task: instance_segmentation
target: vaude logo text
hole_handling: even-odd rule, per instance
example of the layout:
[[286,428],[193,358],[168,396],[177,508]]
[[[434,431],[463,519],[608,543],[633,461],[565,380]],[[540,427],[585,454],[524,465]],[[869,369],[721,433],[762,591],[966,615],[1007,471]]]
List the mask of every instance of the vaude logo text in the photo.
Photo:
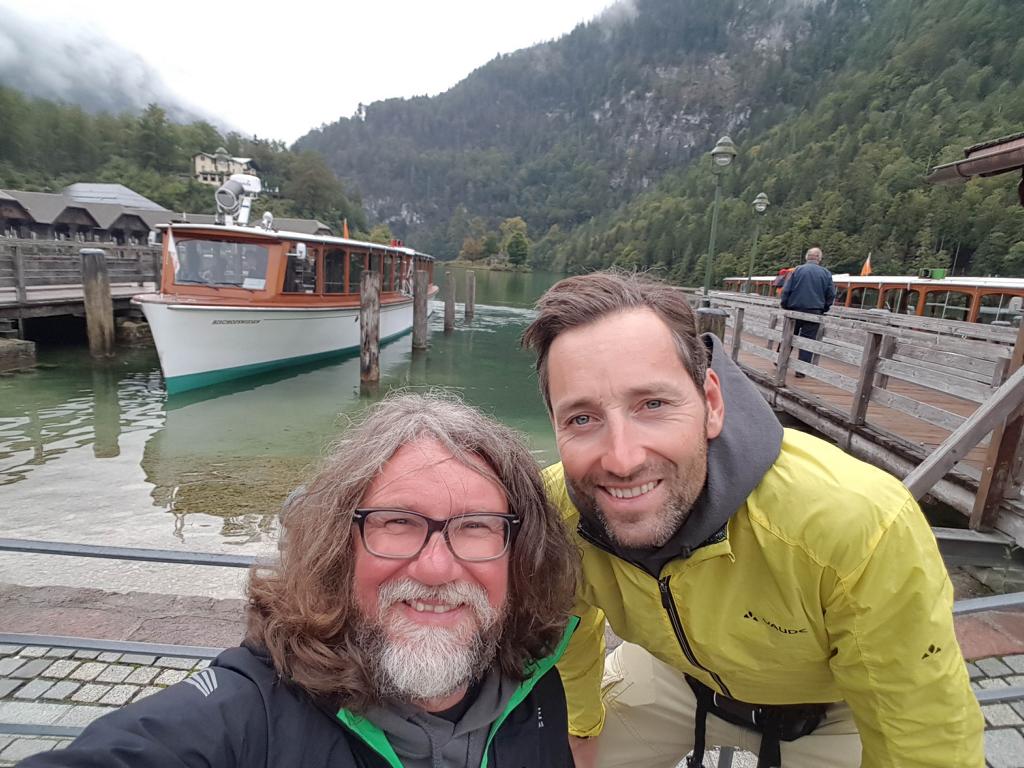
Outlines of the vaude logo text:
[[785,628],[778,625],[771,621],[758,616],[749,610],[744,614],[744,618],[763,624],[775,630],[780,633],[787,635],[791,635],[807,633],[807,628]]

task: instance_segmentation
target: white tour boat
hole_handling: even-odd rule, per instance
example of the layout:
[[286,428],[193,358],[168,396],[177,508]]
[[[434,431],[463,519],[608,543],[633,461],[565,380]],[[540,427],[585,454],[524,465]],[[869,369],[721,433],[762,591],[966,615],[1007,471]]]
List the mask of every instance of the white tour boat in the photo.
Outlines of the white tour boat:
[[136,295],[132,302],[140,306],[151,328],[169,395],[290,365],[298,365],[360,348],[360,282],[363,271],[374,270],[381,274],[379,334],[382,342],[411,331],[413,323],[413,276],[418,268],[428,271],[431,296],[438,290],[433,283],[433,258],[398,244],[384,245],[337,237],[312,235],[275,230],[269,213],[259,227],[246,226],[253,194],[260,192],[258,178],[237,174],[216,192],[222,224],[174,223],[164,228],[162,274],[159,293]]

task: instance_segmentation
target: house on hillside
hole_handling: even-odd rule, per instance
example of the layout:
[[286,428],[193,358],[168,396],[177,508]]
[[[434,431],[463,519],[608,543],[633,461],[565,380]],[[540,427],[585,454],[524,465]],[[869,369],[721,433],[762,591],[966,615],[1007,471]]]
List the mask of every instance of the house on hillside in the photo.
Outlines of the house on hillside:
[[232,174],[239,173],[252,173],[254,169],[251,158],[234,157],[229,155],[226,149],[219,147],[214,154],[199,152],[193,156],[193,178],[201,183],[210,185],[219,186],[229,179]]

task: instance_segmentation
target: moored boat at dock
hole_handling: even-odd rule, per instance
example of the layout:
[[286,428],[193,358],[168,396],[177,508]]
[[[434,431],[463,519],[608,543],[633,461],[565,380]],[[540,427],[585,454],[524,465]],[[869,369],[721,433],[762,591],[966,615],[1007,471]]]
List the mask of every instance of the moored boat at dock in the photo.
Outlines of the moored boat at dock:
[[[898,314],[990,324],[1019,325],[1024,297],[1024,278],[1010,278],[961,276],[946,276],[944,269],[925,269],[917,276],[894,276],[834,274],[832,278],[837,290],[835,306],[859,309],[882,309]],[[771,297],[781,292],[777,275],[749,277],[735,276],[724,279],[725,290]]]
[[360,282],[363,271],[374,270],[381,275],[379,336],[382,342],[411,331],[413,323],[413,277],[417,269],[428,271],[431,296],[435,293],[432,257],[397,243],[383,245],[346,238],[275,230],[269,214],[258,227],[244,226],[248,211],[242,206],[241,224],[233,223],[232,215],[240,207],[228,205],[225,224],[169,224],[164,230],[162,279],[158,292],[134,297],[150,324],[169,395],[290,365],[296,365],[358,349],[360,344]]

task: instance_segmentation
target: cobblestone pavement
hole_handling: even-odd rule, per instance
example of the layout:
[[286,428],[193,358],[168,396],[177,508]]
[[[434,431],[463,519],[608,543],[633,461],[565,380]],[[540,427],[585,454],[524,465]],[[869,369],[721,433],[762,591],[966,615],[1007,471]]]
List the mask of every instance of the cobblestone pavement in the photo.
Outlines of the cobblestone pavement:
[[[0,722],[82,727],[117,707],[136,701],[177,682],[208,665],[208,661],[195,658],[158,657],[150,655],[51,648],[0,645]],[[991,704],[982,707],[986,722],[986,757],[989,768],[1024,768],[1024,700],[1009,703]],[[1024,654],[979,659],[967,664],[975,690],[1012,686],[1024,686]],[[12,766],[27,755],[62,747],[71,741],[65,738],[20,736],[0,733],[0,766]],[[733,768],[755,768],[757,758],[749,753],[736,753],[733,757]],[[718,752],[712,750],[706,755],[705,766],[718,766]]]
[[[150,695],[185,678],[208,665],[208,661],[195,658],[160,657],[151,655],[9,645],[0,645],[0,722],[15,724],[41,724],[70,727],[83,727],[107,712]],[[65,746],[71,741],[67,738],[20,736],[0,732],[0,766],[12,766],[29,755]]]

